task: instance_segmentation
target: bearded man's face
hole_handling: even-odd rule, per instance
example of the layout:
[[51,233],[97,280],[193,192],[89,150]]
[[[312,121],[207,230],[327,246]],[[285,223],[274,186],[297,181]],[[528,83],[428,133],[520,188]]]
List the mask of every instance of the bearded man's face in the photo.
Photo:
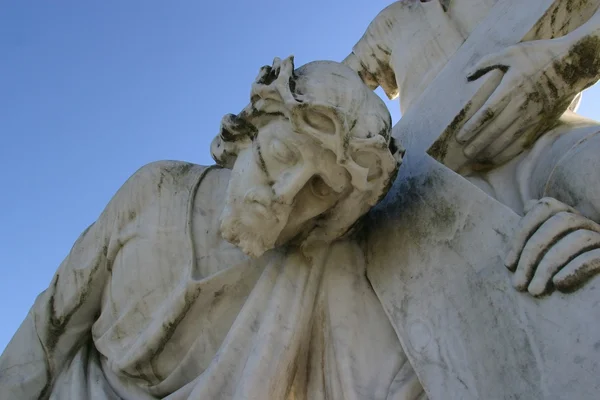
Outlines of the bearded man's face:
[[223,238],[239,247],[247,254],[253,257],[258,257],[266,251],[283,244],[311,230],[327,212],[351,189],[350,180],[347,171],[336,162],[336,156],[332,151],[324,149],[314,138],[295,132],[289,120],[282,116],[272,118],[263,126],[258,126],[258,132],[251,145],[240,151],[231,173],[224,209],[221,218],[221,231]]

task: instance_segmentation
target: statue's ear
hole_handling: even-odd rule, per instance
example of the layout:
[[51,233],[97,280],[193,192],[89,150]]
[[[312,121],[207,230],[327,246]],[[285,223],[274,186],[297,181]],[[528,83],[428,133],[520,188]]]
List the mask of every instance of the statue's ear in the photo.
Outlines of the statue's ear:
[[382,155],[383,157],[382,151],[373,147],[369,147],[362,149],[355,152],[352,157],[355,163],[366,170],[366,178],[367,182],[371,182],[378,179],[383,175],[383,171],[381,167],[382,163]]
[[391,169],[396,169],[401,164],[403,156],[405,152],[401,145],[397,144],[394,138],[391,138],[390,143],[388,147],[376,145],[368,146],[362,146],[354,151],[352,155],[353,161],[361,167],[367,170],[366,177],[368,183],[381,178],[385,174],[389,174]]
[[391,179],[393,180],[402,161],[402,158],[405,152],[404,148],[391,137],[388,145],[382,135],[370,138],[362,139],[357,139],[352,145],[352,161],[360,168],[356,169],[351,167],[349,168],[355,185],[364,182],[361,186],[365,188],[372,185],[378,186],[377,181],[387,182]]

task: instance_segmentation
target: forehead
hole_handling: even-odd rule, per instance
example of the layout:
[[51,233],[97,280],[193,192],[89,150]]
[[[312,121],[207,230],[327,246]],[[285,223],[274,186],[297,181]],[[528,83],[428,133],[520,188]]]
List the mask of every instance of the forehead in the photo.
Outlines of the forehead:
[[325,149],[319,141],[310,135],[296,131],[293,125],[288,118],[282,115],[274,115],[267,119],[264,119],[261,123],[256,125],[257,129],[257,137],[263,146],[277,141],[285,143],[288,146],[299,152],[304,156],[309,156],[312,154],[322,153]]

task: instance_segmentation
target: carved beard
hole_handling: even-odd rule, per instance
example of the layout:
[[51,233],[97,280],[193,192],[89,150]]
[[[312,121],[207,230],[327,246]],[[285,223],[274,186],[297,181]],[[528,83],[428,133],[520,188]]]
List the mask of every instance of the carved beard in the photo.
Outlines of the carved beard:
[[264,254],[265,252],[274,248],[282,230],[286,224],[290,212],[283,207],[274,207],[274,218],[265,220],[258,226],[249,222],[245,215],[253,211],[247,208],[249,205],[242,202],[240,206],[236,207],[236,202],[227,201],[221,215],[221,234],[223,239],[237,246],[246,254],[253,258],[257,258]]

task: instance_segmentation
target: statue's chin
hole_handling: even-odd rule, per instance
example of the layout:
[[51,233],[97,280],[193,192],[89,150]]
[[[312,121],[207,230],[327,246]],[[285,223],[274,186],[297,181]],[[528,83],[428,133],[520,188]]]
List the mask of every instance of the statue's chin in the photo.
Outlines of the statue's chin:
[[247,255],[253,258],[258,258],[264,254],[264,253],[272,248],[268,248],[260,244],[256,243],[256,241],[245,240],[241,239],[236,245]]
[[222,219],[221,226],[221,235],[223,239],[235,245],[250,257],[257,258],[261,256],[267,251],[275,247],[276,237],[270,239],[265,237],[262,233],[248,227],[240,223],[238,219],[226,217]]

